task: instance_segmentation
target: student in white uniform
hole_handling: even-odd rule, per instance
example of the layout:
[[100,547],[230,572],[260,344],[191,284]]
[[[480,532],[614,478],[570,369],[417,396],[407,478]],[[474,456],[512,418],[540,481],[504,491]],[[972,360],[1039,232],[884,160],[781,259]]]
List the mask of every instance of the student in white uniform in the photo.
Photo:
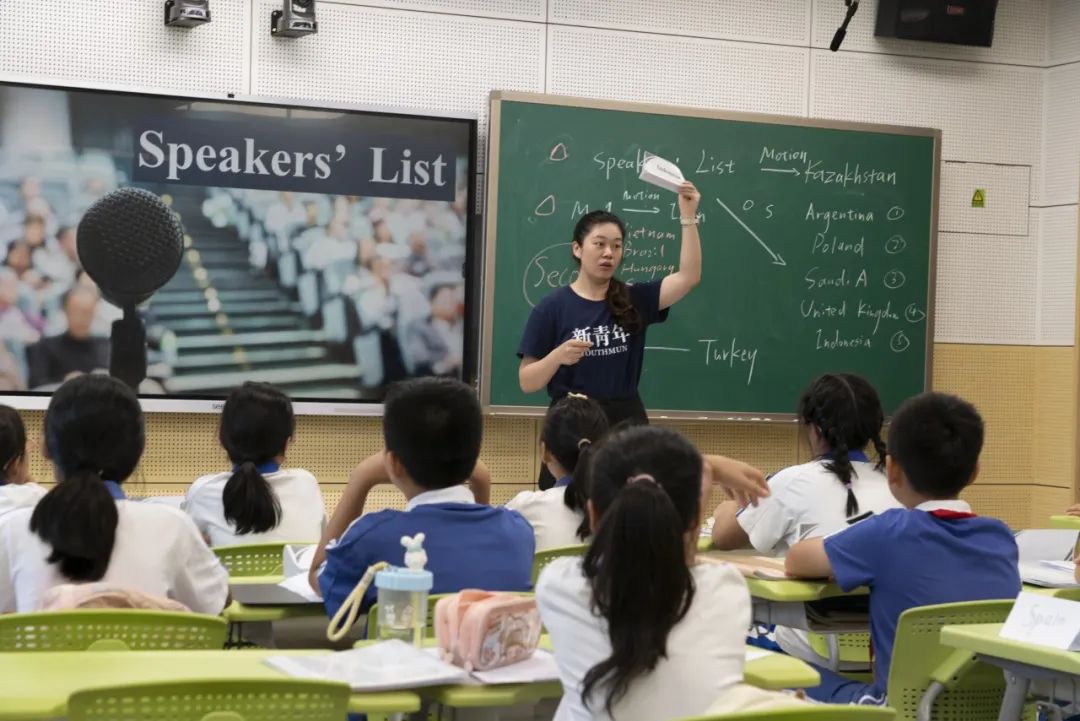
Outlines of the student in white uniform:
[[547,490],[522,492],[506,504],[507,508],[519,512],[534,528],[537,552],[552,548],[580,544],[588,532],[587,524],[582,528],[585,518],[585,500],[582,490],[583,480],[575,470],[592,445],[598,441],[608,430],[607,416],[599,404],[583,395],[570,393],[549,408],[541,431],[540,450],[543,462],[556,481],[554,486]]
[[29,462],[25,429],[21,418],[15,410],[7,406],[0,405],[0,516],[16,509],[35,505],[46,493],[45,489],[32,481],[29,472]]
[[144,449],[144,420],[136,396],[126,385],[110,377],[96,374],[76,377],[62,385],[53,395],[44,419],[44,450],[54,467],[56,485],[32,508],[21,508],[0,517],[0,613],[35,611],[46,591],[60,584],[95,582],[177,600],[197,613],[220,614],[228,595],[228,573],[202,540],[194,524],[181,510],[162,505],[126,501],[121,485],[135,470]]
[[[782,555],[801,538],[826,536],[870,515],[901,507],[890,491],[882,470],[886,452],[881,436],[884,416],[877,392],[868,381],[855,374],[826,374],[816,379],[802,394],[798,408],[799,420],[815,458],[811,462],[786,468],[770,478],[771,497],[763,500],[755,507],[740,508],[736,502],[726,502],[716,509],[712,537],[714,547],[726,550],[751,546],[763,554]],[[811,650],[803,634],[786,628],[777,628],[776,643],[787,652],[812,662],[822,664],[828,662]],[[873,463],[863,450],[870,444],[878,458]]]
[[286,449],[296,430],[291,402],[287,395],[269,384],[249,382],[229,393],[220,418],[219,440],[233,466],[232,470],[201,477],[191,485],[183,506],[213,547],[276,542],[318,543],[325,523],[325,509],[318,482],[312,474],[302,469],[281,469]]
[[536,595],[543,621],[550,634],[564,692],[555,721],[654,721],[700,715],[742,680],[746,631],[750,622],[750,598],[743,578],[731,565],[696,561],[701,505],[710,486],[700,453],[687,440],[672,429],[641,426],[612,433],[591,455],[588,468],[589,486],[588,515],[594,538],[584,558],[560,557],[546,567],[538,580]]

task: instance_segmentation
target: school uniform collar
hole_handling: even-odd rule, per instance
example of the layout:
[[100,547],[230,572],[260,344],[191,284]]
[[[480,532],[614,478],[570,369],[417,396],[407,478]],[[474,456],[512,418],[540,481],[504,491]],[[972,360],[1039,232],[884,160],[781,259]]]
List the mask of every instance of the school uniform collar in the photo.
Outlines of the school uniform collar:
[[555,482],[554,487],[559,488],[567,487],[572,479],[572,475],[567,475],[560,478]]
[[417,495],[407,502],[404,511],[410,511],[423,505],[450,503],[471,504],[475,503],[475,498],[472,492],[465,485],[457,485],[452,487],[427,491]]
[[[261,464],[256,464],[256,469],[261,475],[265,475],[276,472],[280,470],[280,465],[272,460]],[[238,471],[240,466],[235,464],[232,468],[232,472],[234,473]]]
[[958,499],[953,499],[949,500],[933,500],[922,503],[916,506],[914,510],[920,510],[929,513],[935,517],[948,520],[966,518],[972,518],[976,516],[971,510],[970,504],[965,501]]
[[[847,455],[849,460],[853,462],[869,462],[869,458],[866,453],[861,450],[856,450],[854,451],[849,451]],[[819,456],[819,460],[834,460],[836,456],[833,452],[828,452]]]
[[116,500],[126,500],[126,496],[120,484],[114,481],[106,480],[102,482],[112,498]]

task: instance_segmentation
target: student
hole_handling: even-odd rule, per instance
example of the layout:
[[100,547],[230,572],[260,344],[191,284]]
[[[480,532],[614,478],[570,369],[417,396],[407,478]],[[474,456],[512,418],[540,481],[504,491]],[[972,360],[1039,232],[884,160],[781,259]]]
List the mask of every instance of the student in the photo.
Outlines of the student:
[[616,432],[598,447],[590,459],[588,515],[594,538],[584,558],[567,557],[554,560],[542,572],[535,592],[544,624],[551,637],[564,692],[555,721],[584,719],[642,721],[699,715],[742,679],[746,630],[750,622],[750,598],[740,573],[726,564],[696,562],[701,504],[710,485],[699,452],[677,432],[665,428],[639,426]]
[[581,490],[584,481],[576,471],[579,461],[608,430],[607,416],[597,402],[582,395],[572,393],[552,405],[547,412],[541,433],[540,450],[542,461],[556,481],[555,486],[547,490],[522,492],[506,504],[507,508],[519,512],[534,529],[537,551],[581,543],[584,536],[579,534],[585,518],[585,499]]
[[46,493],[45,489],[32,481],[29,472],[29,462],[25,429],[21,418],[15,410],[7,406],[0,405],[0,517],[18,508],[34,506]]
[[35,611],[46,592],[60,584],[100,581],[112,587],[125,588],[179,601],[195,612],[220,614],[228,594],[228,573],[205,544],[191,519],[178,508],[126,501],[121,485],[136,468],[144,448],[144,420],[135,394],[120,381],[105,375],[84,375],[66,382],[52,396],[44,420],[44,449],[53,466],[57,483],[34,508],[22,508],[0,517],[0,613]]
[[[517,512],[476,504],[470,490],[463,485],[477,464],[482,434],[482,416],[474,391],[460,381],[441,378],[412,379],[391,387],[385,399],[383,422],[386,472],[408,500],[404,511],[389,509],[364,515],[350,525],[338,540],[328,542],[323,566],[312,565],[312,583],[322,593],[328,615],[333,616],[372,563],[383,561],[401,565],[404,552],[399,539],[422,531],[426,536],[427,569],[434,573],[433,593],[453,592],[467,588],[514,591],[530,590],[534,545],[533,530]],[[376,599],[373,586],[365,596],[361,610],[367,610]]]
[[[648,326],[666,321],[670,307],[681,300],[701,281],[701,245],[698,231],[700,194],[694,185],[686,181],[680,185],[677,199],[682,230],[678,269],[659,280],[629,284],[615,277],[624,255],[625,223],[617,216],[604,210],[587,213],[576,222],[570,244],[572,257],[580,269],[573,282],[548,294],[531,311],[518,348],[520,389],[527,394],[546,389],[552,404],[571,392],[582,393],[601,402],[612,426],[624,421],[645,425],[649,420],[638,392]],[[542,471],[539,483],[541,490],[551,487],[555,480]]]
[[[851,519],[901,506],[890,491],[883,473],[885,446],[881,436],[884,415],[877,392],[869,382],[855,374],[827,374],[816,379],[803,393],[799,401],[798,416],[801,427],[805,430],[814,460],[805,464],[789,467],[772,476],[769,482],[772,496],[755,507],[740,508],[735,502],[725,502],[716,509],[712,537],[714,547],[725,550],[752,546],[762,554],[782,554],[794,543],[807,535],[822,536],[845,527]],[[878,461],[873,464],[863,450],[872,443]]]
[[788,574],[809,578],[833,577],[845,592],[860,586],[869,586],[871,638],[875,655],[873,684],[852,681],[820,668],[822,684],[806,692],[819,701],[883,705],[899,615],[911,607],[978,600],[1014,598],[1019,592],[1018,551],[1012,532],[999,520],[974,516],[968,504],[957,497],[976,478],[984,434],[983,420],[972,405],[955,396],[927,392],[904,403],[893,418],[890,428],[886,473],[890,489],[905,508],[885,511],[831,536],[800,541],[789,550],[785,563]]
[[248,382],[228,394],[220,419],[219,440],[233,466],[233,470],[201,477],[194,482],[187,493],[184,506],[212,547],[273,542],[298,542],[317,543],[325,526],[326,514],[318,482],[312,474],[302,469],[281,469],[286,450],[296,430],[291,402],[286,394],[266,383]]

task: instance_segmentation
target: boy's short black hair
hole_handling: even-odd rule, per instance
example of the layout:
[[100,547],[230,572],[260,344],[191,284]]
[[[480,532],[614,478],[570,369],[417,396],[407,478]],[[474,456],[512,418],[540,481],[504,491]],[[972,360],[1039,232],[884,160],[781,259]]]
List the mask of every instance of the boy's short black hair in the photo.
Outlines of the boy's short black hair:
[[419,378],[395,384],[386,395],[384,409],[384,440],[386,448],[398,457],[415,483],[427,489],[447,488],[467,481],[477,463],[482,439],[482,421],[479,403],[473,390],[461,381],[445,378]]
[[984,439],[984,426],[982,418],[972,404],[954,395],[935,392],[928,392],[909,399],[898,409],[890,425],[888,437],[888,453],[900,467],[914,490],[922,495],[936,499],[954,498],[970,483],[975,472]]

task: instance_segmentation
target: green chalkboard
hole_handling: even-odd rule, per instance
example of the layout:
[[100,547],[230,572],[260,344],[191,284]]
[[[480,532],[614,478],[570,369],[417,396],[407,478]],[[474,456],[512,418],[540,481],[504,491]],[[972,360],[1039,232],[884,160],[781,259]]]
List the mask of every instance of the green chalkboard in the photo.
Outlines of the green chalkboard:
[[888,412],[929,385],[940,132],[936,130],[865,125],[503,92],[492,94],[488,183],[482,389],[483,402],[495,411],[547,407],[546,393],[523,394],[519,388],[516,349],[530,309],[539,299],[576,277],[569,241],[574,222],[585,212],[606,207],[626,220],[628,228],[620,277],[629,282],[662,278],[678,265],[680,229],[675,194],[638,180],[640,164],[651,153],[675,162],[701,192],[702,284],[672,309],[668,322],[650,327],[640,390],[649,413],[714,417],[772,416],[791,413],[805,384],[824,371],[853,371],[868,377],[878,389]]

